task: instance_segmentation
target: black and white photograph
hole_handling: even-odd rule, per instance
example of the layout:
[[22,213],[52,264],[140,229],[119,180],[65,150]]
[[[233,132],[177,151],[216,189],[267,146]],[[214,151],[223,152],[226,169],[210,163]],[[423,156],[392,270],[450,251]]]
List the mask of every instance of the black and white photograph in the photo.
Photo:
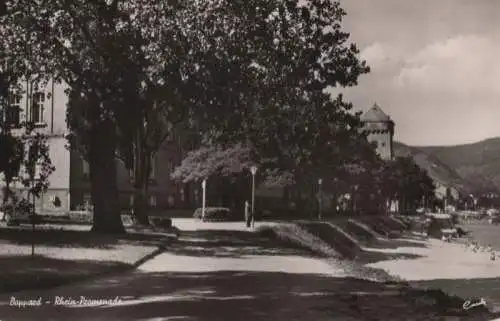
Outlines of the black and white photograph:
[[0,0],[0,321],[86,320],[147,321],[388,321],[405,320],[500,321],[500,0]]

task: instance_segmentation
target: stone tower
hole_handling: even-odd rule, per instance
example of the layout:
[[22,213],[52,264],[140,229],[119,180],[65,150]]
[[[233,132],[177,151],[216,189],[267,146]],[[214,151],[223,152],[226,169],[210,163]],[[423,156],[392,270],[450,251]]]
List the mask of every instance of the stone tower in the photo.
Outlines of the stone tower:
[[363,131],[367,133],[368,141],[377,143],[377,152],[383,160],[391,160],[393,157],[393,145],[394,123],[388,115],[375,103],[368,111],[361,115],[361,120],[363,123]]

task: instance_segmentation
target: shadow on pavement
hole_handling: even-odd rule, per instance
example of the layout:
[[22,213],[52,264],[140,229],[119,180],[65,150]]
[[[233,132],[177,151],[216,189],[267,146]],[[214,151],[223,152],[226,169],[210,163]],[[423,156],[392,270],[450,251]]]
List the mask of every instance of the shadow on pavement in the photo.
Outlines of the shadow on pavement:
[[348,233],[359,241],[362,245],[367,246],[373,248],[378,248],[395,249],[401,247],[427,247],[424,243],[414,241],[418,239],[412,240],[413,237],[403,232],[402,236],[407,239],[396,239],[378,240],[375,236],[359,226],[350,221],[346,220],[345,221],[341,221],[334,223],[337,225],[343,230]]
[[238,258],[247,255],[304,255],[306,251],[292,246],[285,247],[270,239],[249,231],[211,230],[204,230],[202,231],[181,231],[179,239],[166,248],[166,252],[177,255],[201,257],[215,257]]
[[356,262],[361,264],[365,264],[376,263],[381,261],[392,260],[406,260],[417,259],[422,257],[421,255],[405,253],[387,253],[372,251],[367,251],[363,250],[358,254],[358,258],[356,258]]
[[500,278],[475,278],[473,279],[440,279],[421,281],[412,281],[408,283],[413,286],[424,289],[435,289],[439,288],[448,293],[465,298],[484,298],[490,307],[494,306],[498,309],[500,309]]
[[132,265],[124,263],[109,261],[81,260],[65,260],[40,256],[37,255],[32,258],[31,256],[0,256],[0,265],[2,268],[0,275],[0,292],[6,292],[19,291],[36,288],[40,289],[52,287],[84,279],[90,276],[124,270]]
[[[487,320],[494,317],[486,309],[462,310],[463,300],[458,298],[449,298],[436,291],[421,291],[399,285],[378,283],[349,278],[334,278],[308,274],[292,274],[264,272],[237,272],[222,271],[207,273],[137,273],[124,277],[97,281],[73,290],[61,288],[53,291],[53,295],[79,300],[81,296],[88,300],[120,298],[121,302],[115,305],[91,307],[74,306],[70,307],[47,305],[37,308],[26,308],[0,307],[1,318],[20,320],[38,320],[54,318],[58,320],[168,320],[178,319],[183,320],[312,320],[444,320],[444,316],[457,318],[453,320]],[[44,296],[43,300],[52,299]]]
[[139,233],[128,233],[124,235],[117,236],[111,235],[100,235],[87,231],[56,230],[56,229],[30,231],[32,229],[10,228],[0,228],[0,243],[22,245],[31,245],[34,239],[36,245],[41,245],[61,247],[80,248],[90,248],[111,249],[120,244],[137,245],[157,245],[165,241],[165,236]]
[[[296,255],[314,257],[319,256],[301,247],[285,243],[278,242],[249,231],[209,230],[201,231],[182,231],[180,238],[168,246],[165,251],[172,254],[185,256],[202,257],[214,257],[237,258],[249,255],[261,256],[284,255]],[[388,253],[358,250],[349,257],[354,259],[361,264],[373,263],[386,260],[405,259],[415,259],[421,257],[420,255],[397,253]]]

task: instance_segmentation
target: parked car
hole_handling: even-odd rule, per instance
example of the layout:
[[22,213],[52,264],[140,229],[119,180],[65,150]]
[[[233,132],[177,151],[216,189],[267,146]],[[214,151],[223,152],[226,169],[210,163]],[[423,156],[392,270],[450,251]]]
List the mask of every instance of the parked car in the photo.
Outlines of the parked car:
[[493,216],[489,219],[489,223],[494,225],[498,225],[500,222],[500,215],[495,215],[497,216]]
[[203,209],[201,208],[197,208],[193,214],[193,217],[201,220],[205,222],[206,221],[230,221],[234,219],[232,212],[228,209],[230,208],[218,207],[206,207],[205,210],[205,214],[203,217]]
[[500,213],[499,209],[491,208],[486,211],[486,214],[491,217],[494,216],[498,216]]

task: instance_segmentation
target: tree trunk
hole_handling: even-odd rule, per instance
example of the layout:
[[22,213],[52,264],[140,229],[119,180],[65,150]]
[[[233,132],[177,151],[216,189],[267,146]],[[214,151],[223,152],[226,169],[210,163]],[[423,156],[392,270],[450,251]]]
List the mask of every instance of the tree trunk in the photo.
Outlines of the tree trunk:
[[134,215],[137,221],[141,225],[146,226],[150,225],[148,213],[149,209],[147,199],[147,188],[148,186],[147,181],[149,176],[149,172],[144,168],[149,166],[145,164],[143,158],[136,158],[141,160],[140,164],[135,168],[139,169],[135,171],[134,194]]
[[149,226],[150,224],[149,220],[148,211],[149,210],[147,196],[148,195],[147,188],[147,184],[143,181],[148,179],[143,171],[138,173],[138,177],[136,182],[134,185],[134,215],[138,223],[143,226]]
[[147,193],[144,193],[144,189],[140,188],[135,188],[134,195],[134,216],[138,223],[143,226],[149,226],[150,224],[149,219],[148,212]]
[[101,121],[91,128],[89,150],[89,161],[91,185],[91,192],[93,207],[93,224],[92,231],[99,233],[121,234],[126,233],[121,218],[118,197],[116,164],[115,161],[116,137],[114,124],[110,121]]
[[7,210],[6,206],[8,202],[8,199],[10,195],[10,184],[9,180],[6,180],[5,185],[3,189],[3,195],[2,208],[3,214],[1,220],[1,221],[5,221],[6,220],[5,218]]

